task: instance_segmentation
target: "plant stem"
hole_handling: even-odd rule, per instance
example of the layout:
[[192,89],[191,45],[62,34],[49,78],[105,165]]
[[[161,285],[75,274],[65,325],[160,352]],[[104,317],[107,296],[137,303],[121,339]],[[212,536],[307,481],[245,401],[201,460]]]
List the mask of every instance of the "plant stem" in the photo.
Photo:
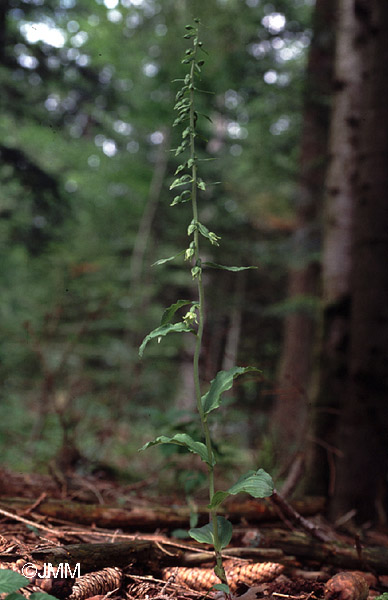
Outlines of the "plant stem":
[[[197,408],[199,413],[209,459],[208,470],[209,502],[211,502],[215,491],[214,478],[213,452],[209,427],[203,411],[201,396],[201,391],[199,371],[199,362],[201,351],[204,326],[204,317],[205,299],[203,282],[202,277],[202,270],[196,275],[198,294],[198,328],[193,363],[193,369]],[[197,167],[195,149],[195,127],[196,115],[194,105],[194,79],[196,56],[198,48],[198,39],[197,37],[194,47],[193,59],[191,63],[190,76],[190,154],[192,161],[192,185],[191,194],[193,217],[195,223],[198,223],[197,180]],[[213,534],[217,569],[217,573],[223,583],[227,584],[227,580],[223,566],[221,552],[217,549],[220,547],[218,531],[217,510],[210,510],[209,514],[213,529]],[[201,267],[201,262],[199,250],[199,233],[197,227],[194,231],[194,257],[195,265]]]

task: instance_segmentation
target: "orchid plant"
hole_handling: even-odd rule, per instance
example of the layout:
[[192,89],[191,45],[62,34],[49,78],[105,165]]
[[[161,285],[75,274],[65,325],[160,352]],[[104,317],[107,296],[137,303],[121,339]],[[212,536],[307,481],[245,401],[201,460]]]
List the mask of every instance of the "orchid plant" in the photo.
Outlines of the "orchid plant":
[[[209,118],[196,110],[196,94],[203,92],[198,87],[204,60],[201,54],[206,54],[199,36],[200,19],[194,19],[193,24],[187,25],[184,38],[190,41],[190,47],[186,49],[182,64],[187,66],[187,72],[183,79],[176,79],[182,86],[176,94],[175,109],[178,113],[173,126],[182,128],[181,141],[174,151],[176,156],[184,157],[175,172],[175,178],[169,188],[177,191],[170,206],[179,206],[187,203],[191,204],[191,219],[187,227],[188,247],[176,255],[156,261],[155,265],[161,265],[183,256],[190,266],[191,274],[197,285],[197,298],[190,300],[178,300],[164,311],[160,325],[145,337],[139,349],[140,357],[149,342],[155,338],[160,342],[165,335],[175,332],[195,334],[195,347],[193,361],[193,375],[197,409],[202,428],[203,440],[197,440],[185,433],[178,433],[171,437],[161,435],[144,445],[141,450],[160,444],[176,444],[197,455],[207,464],[209,499],[209,524],[190,529],[188,534],[198,542],[212,545],[215,553],[215,572],[221,582],[214,587],[230,595],[222,557],[222,550],[230,543],[232,536],[232,523],[218,513],[218,509],[229,496],[245,492],[256,498],[270,497],[273,492],[272,477],[262,469],[250,471],[241,476],[236,483],[224,491],[215,489],[215,476],[216,458],[213,447],[209,425],[209,416],[220,407],[223,393],[231,388],[235,378],[245,373],[259,370],[254,367],[234,367],[226,371],[220,371],[210,383],[209,389],[203,394],[201,389],[200,360],[205,322],[205,292],[203,282],[203,270],[207,268],[223,269],[235,272],[255,268],[251,266],[246,267],[226,266],[202,260],[200,246],[203,241],[218,246],[220,237],[199,220],[199,195],[206,190],[206,184],[200,175],[200,164],[202,159],[198,158],[196,148],[198,119],[202,117]],[[178,321],[177,314],[184,306],[186,311]]]

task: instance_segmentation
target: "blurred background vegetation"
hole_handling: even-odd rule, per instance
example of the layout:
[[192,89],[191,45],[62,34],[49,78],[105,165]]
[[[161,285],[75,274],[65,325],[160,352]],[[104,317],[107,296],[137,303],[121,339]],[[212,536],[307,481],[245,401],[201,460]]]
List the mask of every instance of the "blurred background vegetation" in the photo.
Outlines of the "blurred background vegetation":
[[[132,480],[157,473],[162,463],[158,453],[139,455],[136,449],[156,433],[172,433],[177,422],[189,430],[196,427],[192,414],[194,403],[188,371],[192,349],[187,336],[171,336],[149,347],[142,362],[136,352],[143,337],[158,324],[164,308],[179,298],[191,298],[194,293],[188,266],[179,260],[155,268],[151,263],[185,249],[189,207],[169,208],[174,193],[168,190],[178,161],[169,150],[175,147],[180,133],[172,128],[174,98],[183,68],[179,61],[185,51],[184,26],[196,16],[201,17],[203,44],[208,53],[200,86],[212,93],[200,95],[201,108],[213,122],[204,121],[200,152],[217,160],[203,163],[207,181],[222,182],[203,193],[201,220],[222,237],[220,248],[206,247],[207,259],[232,265],[253,264],[259,269],[237,274],[211,270],[206,274],[207,324],[203,362],[203,382],[211,380],[219,368],[251,364],[263,369],[260,377],[241,379],[227,398],[216,429],[220,454],[229,470],[241,463],[272,468],[274,464],[271,442],[267,433],[281,351],[283,318],[294,310],[316,314],[310,299],[286,302],[291,235],[295,228],[295,205],[306,61],[311,39],[312,0],[191,0],[4,0],[0,13],[0,72],[1,84],[0,141],[1,345],[0,453],[3,463],[15,469],[45,471],[51,463],[89,473],[102,465]],[[177,470],[190,468],[191,460],[176,454],[169,456]]]

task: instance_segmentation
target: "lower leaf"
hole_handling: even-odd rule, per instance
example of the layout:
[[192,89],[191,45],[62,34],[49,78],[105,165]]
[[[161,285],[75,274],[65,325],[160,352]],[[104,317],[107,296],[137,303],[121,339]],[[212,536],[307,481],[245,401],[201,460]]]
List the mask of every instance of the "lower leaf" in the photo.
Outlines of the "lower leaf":
[[213,545],[216,550],[220,551],[230,543],[232,536],[232,524],[225,517],[217,516],[218,544],[215,543],[214,534],[213,523],[211,522],[206,525],[199,528],[193,528],[189,530],[189,535],[199,543],[204,543]]
[[226,594],[230,594],[230,590],[229,585],[225,584],[215,584],[212,589],[223,592]]

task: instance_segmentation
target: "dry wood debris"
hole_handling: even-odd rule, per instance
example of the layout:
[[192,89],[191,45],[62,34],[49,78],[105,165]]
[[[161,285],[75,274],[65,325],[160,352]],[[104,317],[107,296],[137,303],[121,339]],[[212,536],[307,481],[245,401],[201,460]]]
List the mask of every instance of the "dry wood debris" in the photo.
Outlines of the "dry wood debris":
[[[177,540],[170,536],[171,528],[188,525],[188,514],[185,508],[160,505],[151,502],[138,491],[124,507],[112,502],[128,495],[128,491],[114,484],[96,482],[92,497],[85,498],[82,504],[71,499],[77,496],[77,485],[69,486],[72,490],[70,498],[64,497],[62,489],[55,493],[55,483],[27,475],[28,498],[0,497],[0,567],[20,571],[25,562],[34,562],[40,570],[45,561],[55,564],[68,561],[72,568],[77,561],[82,565],[81,577],[73,580],[56,577],[45,579],[31,578],[29,586],[22,591],[26,599],[34,591],[44,591],[62,600],[108,600],[198,600],[218,596],[210,588],[219,581],[213,573],[212,552],[193,542]],[[388,590],[388,534],[383,532],[367,532],[355,546],[353,537],[346,534],[340,535],[326,524],[308,516],[323,511],[323,502],[304,500],[298,503],[285,504],[276,497],[275,507],[266,501],[241,501],[230,504],[228,514],[237,525],[234,530],[233,546],[225,551],[225,563],[232,593],[243,600],[371,600],[380,593]],[[9,493],[23,495],[22,475],[17,475],[16,488],[12,488],[12,474],[8,474]],[[274,523],[279,510],[285,513],[285,519]],[[48,493],[41,493],[47,483]],[[88,482],[87,491],[95,485]],[[95,504],[96,496],[103,504]]]

